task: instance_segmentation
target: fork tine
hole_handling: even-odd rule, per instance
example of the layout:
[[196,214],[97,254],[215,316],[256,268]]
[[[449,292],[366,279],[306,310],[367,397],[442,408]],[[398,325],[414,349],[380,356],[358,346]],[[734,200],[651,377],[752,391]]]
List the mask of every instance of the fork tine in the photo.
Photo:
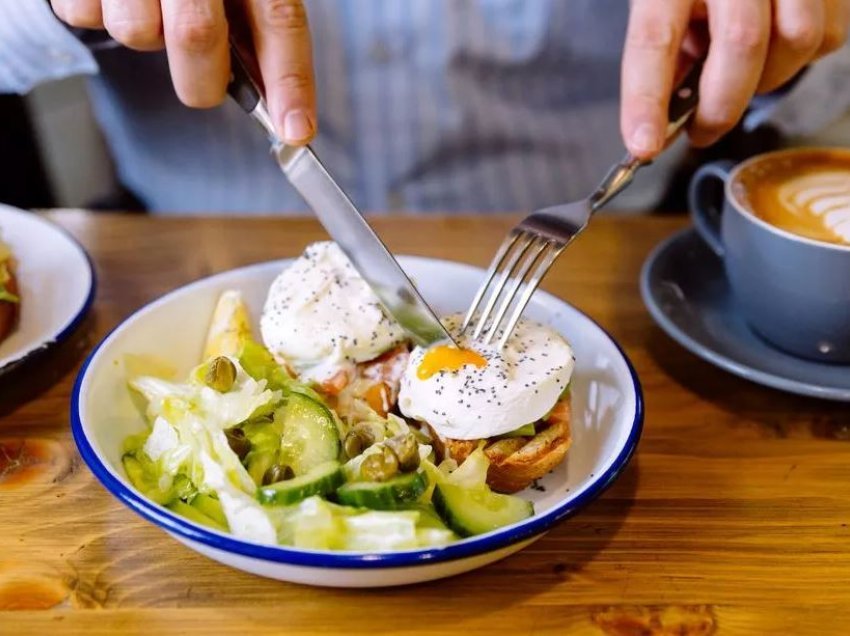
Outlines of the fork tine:
[[518,262],[525,254],[533,242],[535,237],[525,232],[521,232],[518,237],[516,246],[510,255],[508,262],[490,296],[481,315],[479,316],[477,325],[473,333],[473,339],[478,339],[483,331],[496,304],[506,284],[510,278]]
[[511,316],[499,342],[499,348],[503,348],[511,335],[532,295],[539,285],[542,279],[555,261],[565,248],[567,244],[561,244],[552,249],[548,253],[540,262],[526,286]]
[[501,265],[510,250],[518,240],[520,233],[514,229],[510,233],[503,241],[486,272],[485,277],[483,282],[477,291],[471,304],[464,318],[459,334],[463,334],[469,326],[474,316],[475,312],[478,308],[498,269]]
[[489,344],[497,333],[499,325],[510,307],[513,303],[517,296],[518,291],[525,280],[526,276],[541,256],[545,255],[546,251],[551,245],[547,240],[542,237],[534,237],[531,244],[538,243],[531,250],[530,256],[526,257],[515,276],[511,286],[507,294],[505,294],[498,310],[490,325],[490,327],[484,337],[485,344]]

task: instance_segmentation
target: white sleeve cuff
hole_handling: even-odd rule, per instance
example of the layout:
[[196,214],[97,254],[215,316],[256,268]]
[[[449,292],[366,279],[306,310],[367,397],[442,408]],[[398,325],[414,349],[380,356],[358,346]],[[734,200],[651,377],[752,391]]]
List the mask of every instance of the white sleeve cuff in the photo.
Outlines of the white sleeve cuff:
[[0,0],[0,93],[26,93],[38,84],[79,74],[94,74],[99,69],[90,51],[69,32],[54,16],[46,0]]

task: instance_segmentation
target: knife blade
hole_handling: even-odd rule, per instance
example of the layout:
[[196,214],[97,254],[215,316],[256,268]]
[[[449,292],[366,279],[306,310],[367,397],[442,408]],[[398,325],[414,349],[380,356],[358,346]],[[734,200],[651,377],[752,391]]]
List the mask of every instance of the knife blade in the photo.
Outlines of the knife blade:
[[278,139],[260,91],[235,46],[231,46],[231,81],[228,87],[229,94],[267,133],[272,145],[272,153],[283,173],[312,209],[328,233],[348,257],[354,267],[372,289],[386,310],[408,333],[416,344],[424,346],[443,340],[455,342],[410,279],[357,208],[336,182],[309,146],[295,147],[285,145]]

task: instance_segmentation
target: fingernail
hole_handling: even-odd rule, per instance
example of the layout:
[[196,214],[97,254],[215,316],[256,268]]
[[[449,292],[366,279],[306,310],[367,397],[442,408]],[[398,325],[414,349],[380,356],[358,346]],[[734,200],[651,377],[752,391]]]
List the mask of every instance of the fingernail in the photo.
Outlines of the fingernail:
[[641,123],[631,135],[631,143],[632,149],[641,153],[651,154],[657,152],[661,148],[660,137],[654,125],[647,123]]
[[314,129],[310,118],[304,110],[298,109],[287,112],[285,116],[283,130],[285,141],[290,142],[297,142],[307,140],[313,133]]

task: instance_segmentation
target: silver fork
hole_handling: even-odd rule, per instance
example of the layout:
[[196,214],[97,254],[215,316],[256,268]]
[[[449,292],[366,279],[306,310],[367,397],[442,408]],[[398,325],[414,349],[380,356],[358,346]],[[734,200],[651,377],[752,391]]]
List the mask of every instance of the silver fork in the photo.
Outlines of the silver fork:
[[[498,250],[486,273],[484,282],[477,292],[465,316],[460,333],[467,332],[478,314],[472,333],[473,339],[483,338],[484,343],[489,343],[500,333],[499,348],[503,347],[511,335],[531,297],[554,262],[571,242],[586,228],[594,213],[629,185],[638,169],[649,163],[628,154],[612,168],[594,192],[584,200],[538,210],[530,214],[511,230]],[[698,101],[698,88],[702,65],[701,61],[695,64],[675,90],[669,107],[666,137],[668,143],[677,136],[696,108]],[[491,285],[492,289],[481,313],[476,314]]]

